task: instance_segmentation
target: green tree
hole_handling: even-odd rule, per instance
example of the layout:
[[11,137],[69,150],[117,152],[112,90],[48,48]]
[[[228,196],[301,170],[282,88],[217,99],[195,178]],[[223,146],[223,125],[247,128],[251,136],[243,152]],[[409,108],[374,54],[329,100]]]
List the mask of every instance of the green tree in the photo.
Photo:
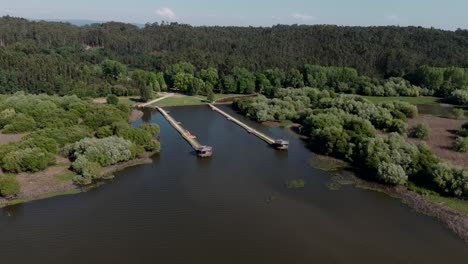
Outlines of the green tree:
[[109,94],[106,98],[106,100],[108,104],[117,105],[119,102],[119,98],[117,96],[113,94]]
[[154,93],[151,87],[146,85],[142,86],[141,85],[139,89],[140,91],[140,97],[142,101],[147,102],[152,99],[154,98]]
[[291,69],[288,73],[286,80],[286,85],[293,88],[299,88],[304,87],[304,80],[303,76],[300,71],[299,71],[296,69]]
[[16,175],[12,174],[3,174],[5,175],[0,175],[0,196],[7,197],[17,194],[20,192],[20,185],[16,178]]
[[208,89],[207,95],[207,99],[209,102],[213,102],[215,99],[214,93],[212,89],[210,89],[209,91]]
[[117,61],[106,59],[101,64],[102,71],[105,77],[115,80],[118,80],[121,76],[125,74],[127,70],[125,65]]

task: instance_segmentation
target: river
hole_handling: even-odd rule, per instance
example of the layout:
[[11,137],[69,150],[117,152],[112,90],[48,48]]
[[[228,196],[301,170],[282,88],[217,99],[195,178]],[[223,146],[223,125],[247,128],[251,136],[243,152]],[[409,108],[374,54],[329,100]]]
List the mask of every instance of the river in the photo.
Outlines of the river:
[[[433,218],[415,212],[398,201],[381,193],[345,186],[337,191],[326,187],[334,173],[311,168],[307,162],[315,156],[291,133],[283,129],[267,127],[247,120],[252,125],[273,136],[291,140],[289,152],[277,151],[206,106],[167,108],[182,125],[196,135],[201,143],[213,146],[215,155],[210,159],[198,159],[190,147],[159,113],[147,111],[142,119],[146,122],[155,122],[161,126],[162,152],[154,158],[154,163],[126,169],[118,173],[113,181],[89,192],[37,201],[8,208],[0,211],[0,258],[3,263],[261,263],[461,263],[468,261],[468,246]],[[293,190],[285,188],[285,182],[291,179],[305,179],[305,188]]]

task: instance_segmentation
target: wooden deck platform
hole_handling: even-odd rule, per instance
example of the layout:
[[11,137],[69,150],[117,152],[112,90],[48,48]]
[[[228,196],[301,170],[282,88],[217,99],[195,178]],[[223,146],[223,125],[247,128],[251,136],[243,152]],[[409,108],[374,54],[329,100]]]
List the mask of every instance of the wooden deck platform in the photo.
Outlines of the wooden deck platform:
[[[246,130],[247,132],[252,134],[256,136],[271,145],[277,148],[277,149],[281,149],[286,150],[288,146],[284,147],[277,147],[278,141],[266,135],[251,127],[239,120],[228,114],[212,104],[208,104],[211,108],[213,110],[219,113],[227,118],[228,120],[233,122]],[[286,142],[288,141],[283,141]]]
[[[185,129],[181,126],[179,122],[178,122],[166,111],[162,108],[158,106],[154,106],[164,117],[182,136],[192,147],[194,150],[198,152],[199,150],[208,147],[199,143],[196,139],[192,138],[188,135],[187,134]],[[204,157],[208,157],[205,153]]]

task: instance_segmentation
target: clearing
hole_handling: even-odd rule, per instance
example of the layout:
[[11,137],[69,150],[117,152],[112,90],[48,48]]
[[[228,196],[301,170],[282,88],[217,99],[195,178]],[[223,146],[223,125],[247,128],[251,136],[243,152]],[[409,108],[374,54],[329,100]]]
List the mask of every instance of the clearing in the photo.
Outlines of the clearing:
[[20,141],[23,137],[29,134],[30,133],[26,133],[10,134],[4,134],[0,133],[0,145],[7,144],[12,142],[16,142]]
[[420,115],[413,119],[409,119],[408,122],[410,128],[418,124],[427,124],[430,128],[431,131],[428,140],[422,140],[410,138],[409,140],[414,143],[425,142],[436,155],[443,159],[451,162],[457,165],[464,166],[468,166],[468,153],[461,153],[453,150],[453,145],[457,136],[456,131],[460,129],[462,125],[467,120],[461,120],[451,119],[427,115]]
[[[206,104],[207,102],[207,97],[205,96],[198,95],[194,96],[190,96],[181,94],[175,94],[174,96],[167,98],[156,103],[157,105],[161,107],[174,106],[180,106],[199,105]],[[215,101],[217,100],[224,99],[232,97],[236,97],[241,96],[238,94],[215,94],[214,97]]]

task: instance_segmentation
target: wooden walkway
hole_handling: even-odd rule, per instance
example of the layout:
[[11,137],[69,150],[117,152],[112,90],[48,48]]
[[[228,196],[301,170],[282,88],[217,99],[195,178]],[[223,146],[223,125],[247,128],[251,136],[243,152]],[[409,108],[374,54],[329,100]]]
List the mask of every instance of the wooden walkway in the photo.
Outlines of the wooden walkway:
[[173,118],[168,114],[165,110],[158,106],[154,106],[165,118],[182,136],[192,147],[195,151],[196,151],[203,146],[196,140],[188,136],[185,129]]
[[230,115],[218,108],[212,104],[208,104],[211,108],[213,110],[219,113],[224,116],[229,120],[235,123],[240,126],[246,130],[250,133],[258,137],[266,142],[271,145],[274,145],[276,141],[272,138],[268,136],[249,126]]
[[143,103],[138,105],[138,107],[146,107],[151,105],[155,103],[165,99],[173,96],[174,94],[172,93],[170,93],[162,97],[156,99],[149,102]]

